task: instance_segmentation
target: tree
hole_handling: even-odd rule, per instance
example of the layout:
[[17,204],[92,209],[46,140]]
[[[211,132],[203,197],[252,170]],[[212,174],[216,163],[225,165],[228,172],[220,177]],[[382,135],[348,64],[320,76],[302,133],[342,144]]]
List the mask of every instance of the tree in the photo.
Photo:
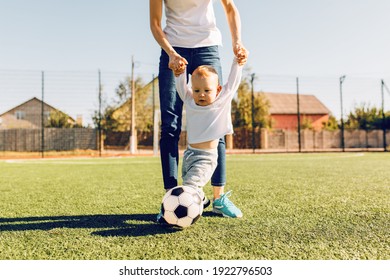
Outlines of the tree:
[[374,106],[370,108],[370,105],[364,103],[361,105],[355,107],[354,111],[350,112],[347,120],[345,123],[345,128],[356,129],[362,129],[366,130],[373,129],[381,129],[383,121],[382,120],[382,111]]
[[[101,124],[103,130],[122,131],[129,131],[131,126],[131,77],[126,77],[118,86],[116,89],[116,95],[114,100],[112,100],[110,105],[106,102],[104,111],[102,114],[102,120]],[[152,118],[153,112],[151,96],[151,82],[147,86],[143,83],[141,78],[137,78],[135,81],[135,86],[136,102],[135,106],[136,120],[136,129],[142,131],[151,131],[153,128],[153,120]],[[93,117],[94,122],[97,126],[99,120],[99,116],[96,110]]]
[[324,130],[333,131],[337,130],[339,128],[338,125],[337,121],[335,117],[331,115],[330,117],[329,115],[329,118],[327,122],[324,122],[322,123],[323,127]]
[[57,128],[71,128],[75,126],[74,122],[73,122],[69,116],[62,112],[58,110],[54,110],[50,112],[48,123],[46,126],[46,127]]
[[303,116],[302,119],[300,127],[303,130],[307,129],[309,130],[313,130],[313,125],[311,119],[305,116]]
[[[242,80],[240,85],[238,89],[237,99],[233,99],[232,104],[232,118],[233,126],[236,127],[252,128],[252,108],[250,78],[247,74]],[[262,92],[254,93],[254,121],[255,127],[264,128],[268,128],[272,126],[270,117],[269,116],[269,109],[270,105],[264,94]]]

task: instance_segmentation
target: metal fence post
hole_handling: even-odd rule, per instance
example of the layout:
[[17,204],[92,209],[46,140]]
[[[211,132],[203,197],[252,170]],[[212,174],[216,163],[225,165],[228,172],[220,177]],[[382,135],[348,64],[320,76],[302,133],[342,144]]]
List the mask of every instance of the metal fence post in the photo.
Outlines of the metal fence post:
[[301,133],[300,116],[300,107],[299,90],[299,79],[297,76],[296,80],[297,96],[297,120],[298,124],[297,128],[298,136],[298,144],[299,152],[301,152]]
[[254,91],[253,84],[255,76],[255,73],[254,73],[252,74],[251,75],[251,111],[252,129],[252,145],[253,153],[255,153],[255,120],[254,111],[255,113],[254,104]]
[[343,104],[342,89],[342,85],[344,81],[346,76],[344,75],[339,78],[340,93],[340,97],[341,115],[340,119],[341,121],[341,146],[343,153],[345,150],[344,133],[344,128],[343,111]]
[[386,120],[384,104],[384,90],[385,88],[390,95],[390,90],[389,90],[384,82],[383,78],[381,81],[381,86],[382,104],[382,121],[383,139],[383,144],[385,153],[387,151],[386,134]]

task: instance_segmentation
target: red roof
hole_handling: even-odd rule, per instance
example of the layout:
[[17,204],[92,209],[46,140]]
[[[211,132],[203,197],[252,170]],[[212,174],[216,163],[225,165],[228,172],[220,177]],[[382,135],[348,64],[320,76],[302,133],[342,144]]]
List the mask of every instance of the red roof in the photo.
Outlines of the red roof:
[[[263,92],[259,93],[264,95],[269,100],[270,104],[269,114],[297,114],[297,94],[273,93],[268,93]],[[331,112],[315,95],[309,95],[299,94],[299,103],[300,113],[307,115],[327,114],[331,114]]]

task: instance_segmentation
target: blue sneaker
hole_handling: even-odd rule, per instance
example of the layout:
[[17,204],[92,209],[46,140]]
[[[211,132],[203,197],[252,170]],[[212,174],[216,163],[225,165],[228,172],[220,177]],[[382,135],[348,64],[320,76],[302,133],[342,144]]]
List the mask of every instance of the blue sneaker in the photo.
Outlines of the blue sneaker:
[[231,195],[231,191],[221,195],[221,197],[213,201],[213,212],[219,214],[223,215],[224,217],[237,218],[241,218],[243,215],[240,209],[235,206],[233,202],[230,201],[228,197],[232,196]]

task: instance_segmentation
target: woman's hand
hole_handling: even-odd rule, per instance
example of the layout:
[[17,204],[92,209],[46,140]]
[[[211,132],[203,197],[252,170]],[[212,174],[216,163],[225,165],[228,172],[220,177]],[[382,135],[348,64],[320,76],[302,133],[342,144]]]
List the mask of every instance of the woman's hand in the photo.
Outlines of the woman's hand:
[[169,62],[168,66],[173,72],[176,77],[180,75],[185,72],[187,64],[188,64],[187,60],[179,55],[178,53],[175,53],[169,56]]
[[237,62],[240,66],[244,65],[247,61],[249,53],[246,48],[245,48],[241,42],[238,42],[234,45],[233,50],[233,51],[236,57],[237,61]]

